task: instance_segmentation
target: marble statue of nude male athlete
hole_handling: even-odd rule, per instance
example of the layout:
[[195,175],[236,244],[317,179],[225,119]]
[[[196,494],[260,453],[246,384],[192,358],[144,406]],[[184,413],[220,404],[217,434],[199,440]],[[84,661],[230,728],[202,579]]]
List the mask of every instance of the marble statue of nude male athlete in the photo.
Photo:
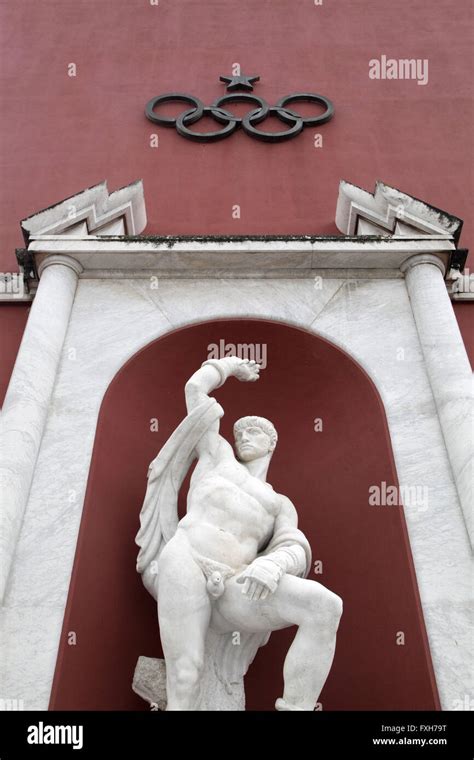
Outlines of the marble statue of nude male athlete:
[[[277,432],[271,422],[258,416],[243,417],[234,424],[235,450],[218,432],[223,409],[210,395],[231,377],[244,382],[258,381],[260,367],[254,362],[233,357],[207,360],[186,382],[185,393],[188,416],[161,451],[156,478],[152,464],[137,542],[141,547],[138,563],[145,585],[157,600],[161,639],[166,663],[167,710],[194,710],[197,702],[203,666],[206,634],[209,628],[222,634],[231,632],[264,633],[295,625],[299,627],[284,662],[284,695],[275,702],[278,710],[313,710],[331,667],[342,606],[341,598],[317,582],[306,578],[311,562],[309,545],[297,525],[297,512],[289,498],[274,491],[266,479],[271,458],[277,442]],[[157,519],[156,503],[166,503],[166,477],[177,491],[190,462],[197,458],[187,498],[187,513],[178,523],[176,515],[167,521],[163,516],[166,505]],[[182,473],[177,484],[169,463],[181,459]]]

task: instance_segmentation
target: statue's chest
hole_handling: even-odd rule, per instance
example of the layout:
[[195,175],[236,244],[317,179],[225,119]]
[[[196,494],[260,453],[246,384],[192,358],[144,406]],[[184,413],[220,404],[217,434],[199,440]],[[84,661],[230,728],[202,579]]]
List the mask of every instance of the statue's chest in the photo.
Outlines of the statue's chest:
[[233,463],[227,463],[219,469],[219,474],[223,477],[233,482],[238,489],[254,499],[265,511],[271,517],[275,517],[279,511],[279,496],[274,491],[270,485],[265,483],[248,473],[245,468]]

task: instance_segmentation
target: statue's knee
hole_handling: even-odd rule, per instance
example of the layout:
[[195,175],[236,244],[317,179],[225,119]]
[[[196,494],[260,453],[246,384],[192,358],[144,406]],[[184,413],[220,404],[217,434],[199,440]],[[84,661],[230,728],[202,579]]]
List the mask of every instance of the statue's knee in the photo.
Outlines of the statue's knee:
[[202,674],[204,662],[202,658],[186,656],[180,658],[171,666],[177,687],[184,690],[191,689],[196,687]]
[[330,632],[337,631],[342,614],[343,608],[342,599],[336,594],[332,592],[328,592],[328,595],[324,597],[324,602],[322,612],[322,619],[325,626]]
[[334,593],[332,593],[331,596],[332,597],[331,606],[332,610],[331,611],[332,618],[337,628],[343,613],[343,602],[341,597]]
[[337,631],[343,610],[343,603],[341,598],[336,594],[326,589],[324,594],[317,593],[312,595],[311,601],[309,605],[309,614],[313,623],[315,622],[322,626],[326,629],[331,632]]

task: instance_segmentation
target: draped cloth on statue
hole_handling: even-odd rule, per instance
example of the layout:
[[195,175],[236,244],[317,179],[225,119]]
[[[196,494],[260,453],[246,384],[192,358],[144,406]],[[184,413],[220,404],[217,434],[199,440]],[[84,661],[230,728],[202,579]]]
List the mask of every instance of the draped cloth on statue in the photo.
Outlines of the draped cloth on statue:
[[[187,415],[172,434],[149,467],[147,488],[143,505],[140,514],[140,528],[135,541],[140,548],[137,561],[137,571],[141,574],[144,585],[152,596],[157,600],[157,565],[161,551],[175,533],[179,522],[177,505],[179,490],[190,467],[196,457],[196,447],[202,436],[225,412],[214,398],[208,397]],[[213,648],[214,670],[230,694],[231,684],[239,683],[254,658],[259,647],[267,643],[271,632],[241,633],[239,646],[235,646],[232,633],[213,635]],[[306,577],[311,566],[311,549],[303,533],[295,527],[285,526],[275,532],[259,556],[264,556],[284,546],[300,545],[304,550],[306,558],[306,567],[300,575]]]
[[140,548],[137,560],[137,570],[142,576],[143,583],[151,595],[156,599],[157,562],[160,554],[165,545],[175,534],[178,523],[178,494],[183,481],[196,456],[195,448],[200,439],[213,423],[224,415],[224,411],[214,398],[209,397],[190,412],[177,427],[150,465],[148,471],[148,482],[144,501],[140,514],[140,528],[135,540]]

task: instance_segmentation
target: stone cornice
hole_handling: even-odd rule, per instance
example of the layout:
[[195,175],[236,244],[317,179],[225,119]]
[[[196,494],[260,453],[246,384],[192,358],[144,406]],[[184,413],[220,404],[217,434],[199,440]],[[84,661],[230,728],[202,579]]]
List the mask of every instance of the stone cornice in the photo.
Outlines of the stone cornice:
[[336,215],[336,221],[343,234],[339,236],[218,236],[208,237],[140,236],[147,221],[142,183],[138,182],[110,194],[104,182],[22,221],[27,247],[18,252],[18,259],[33,292],[38,281],[40,268],[48,257],[70,257],[78,263],[81,279],[138,278],[153,276],[184,278],[261,277],[284,277],[293,278],[313,276],[369,278],[401,278],[405,261],[418,254],[436,257],[448,280],[454,270],[458,275],[463,269],[466,253],[457,249],[456,244],[462,224],[460,220],[379,182],[373,195],[345,182],[341,182]]
[[121,236],[76,238],[53,236],[31,239],[28,250],[35,259],[36,267],[50,255],[73,257],[84,268],[80,278],[125,276],[132,277],[144,277],[155,274],[183,277],[222,277],[225,273],[231,276],[274,276],[301,277],[329,271],[346,277],[349,270],[359,276],[382,277],[401,277],[401,265],[415,254],[429,254],[437,257],[443,269],[449,269],[456,251],[453,241],[443,236],[418,237],[356,238],[352,237],[279,240],[275,239],[200,240],[127,239]]

